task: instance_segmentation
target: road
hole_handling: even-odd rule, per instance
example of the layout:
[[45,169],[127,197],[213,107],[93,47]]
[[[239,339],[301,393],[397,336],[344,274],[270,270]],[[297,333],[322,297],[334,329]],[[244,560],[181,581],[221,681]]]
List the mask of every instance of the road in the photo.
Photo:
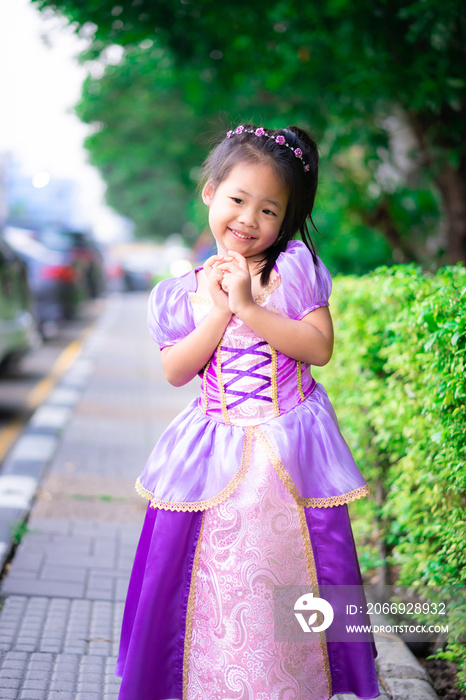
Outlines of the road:
[[83,307],[78,318],[64,323],[53,337],[47,340],[31,351],[17,365],[1,367],[0,372],[0,467],[23,430],[35,409],[44,401],[57,382],[76,357],[85,338],[96,320],[105,307],[107,300],[101,299],[89,302]]

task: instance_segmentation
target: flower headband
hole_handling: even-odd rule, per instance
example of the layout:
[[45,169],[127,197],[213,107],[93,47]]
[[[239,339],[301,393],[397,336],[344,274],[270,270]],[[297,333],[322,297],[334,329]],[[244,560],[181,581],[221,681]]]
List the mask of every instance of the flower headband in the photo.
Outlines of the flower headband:
[[303,164],[304,171],[307,172],[310,170],[310,165],[305,162],[302,151],[299,147],[295,148],[286,142],[285,136],[279,134],[275,136],[266,132],[264,128],[260,127],[255,129],[246,129],[242,124],[234,130],[227,131],[227,138],[230,138],[236,134],[239,135],[243,133],[251,133],[258,137],[262,137],[264,136],[273,140],[278,144],[284,146],[293,151],[295,156],[300,159]]

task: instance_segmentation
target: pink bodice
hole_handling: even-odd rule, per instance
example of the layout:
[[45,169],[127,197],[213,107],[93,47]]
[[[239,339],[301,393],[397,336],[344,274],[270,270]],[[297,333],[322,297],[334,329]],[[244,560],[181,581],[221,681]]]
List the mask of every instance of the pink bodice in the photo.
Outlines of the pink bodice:
[[[202,382],[202,392],[198,402],[201,409],[210,419],[230,425],[245,426],[262,424],[292,409],[308,397],[313,390],[316,384],[309,371],[309,366],[284,355],[273,348],[236,317],[233,316],[213,356],[203,371]],[[211,309],[211,301],[195,293],[190,293],[190,298],[193,308],[195,322],[197,326]]]
[[[201,392],[166,429],[148,459],[137,485],[139,493],[150,500],[154,508],[184,511],[208,510],[229,498],[245,475],[251,463],[251,453],[254,440],[258,439],[293,497],[307,507],[325,508],[346,503],[370,492],[339,430],[337,418],[323,386],[312,378],[308,366],[283,355],[258,336],[238,318],[233,315],[216,350],[201,373]],[[299,321],[321,306],[327,306],[331,288],[331,278],[322,261],[315,262],[310,252],[302,242],[293,240],[277,258],[274,276],[254,300],[273,314]],[[149,300],[148,319],[151,335],[161,348],[176,344],[195,330],[212,308],[212,300],[197,293],[197,278],[194,270],[182,277],[164,280],[154,287]]]

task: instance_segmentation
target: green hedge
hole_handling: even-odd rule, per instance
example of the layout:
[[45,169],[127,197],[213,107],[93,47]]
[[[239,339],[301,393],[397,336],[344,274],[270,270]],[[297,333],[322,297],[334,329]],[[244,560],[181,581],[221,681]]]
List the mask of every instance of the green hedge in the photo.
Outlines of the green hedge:
[[[370,484],[374,495],[352,505],[352,514],[362,567],[369,576],[375,572],[386,582],[408,585],[421,593],[427,584],[442,588],[466,583],[466,271],[464,266],[446,267],[431,275],[412,265],[381,268],[363,277],[343,276],[335,278],[331,304],[336,340],[334,357],[329,365],[315,373],[318,380],[323,382],[336,409],[342,431],[363,474]],[[462,684],[466,689],[465,649],[453,636],[466,632],[465,609],[461,615],[449,612],[450,633],[447,657],[463,663]]]

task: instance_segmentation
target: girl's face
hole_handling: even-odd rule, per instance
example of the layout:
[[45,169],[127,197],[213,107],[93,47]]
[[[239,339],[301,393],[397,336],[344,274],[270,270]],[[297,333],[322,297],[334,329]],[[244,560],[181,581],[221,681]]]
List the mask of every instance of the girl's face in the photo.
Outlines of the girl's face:
[[204,187],[202,195],[203,201],[209,208],[209,225],[216,241],[219,254],[226,254],[229,250],[241,253],[246,259],[258,256],[270,247],[277,239],[285,216],[288,199],[288,193],[268,163],[246,163],[238,163],[230,172],[227,178],[214,189],[213,185],[210,181]]

